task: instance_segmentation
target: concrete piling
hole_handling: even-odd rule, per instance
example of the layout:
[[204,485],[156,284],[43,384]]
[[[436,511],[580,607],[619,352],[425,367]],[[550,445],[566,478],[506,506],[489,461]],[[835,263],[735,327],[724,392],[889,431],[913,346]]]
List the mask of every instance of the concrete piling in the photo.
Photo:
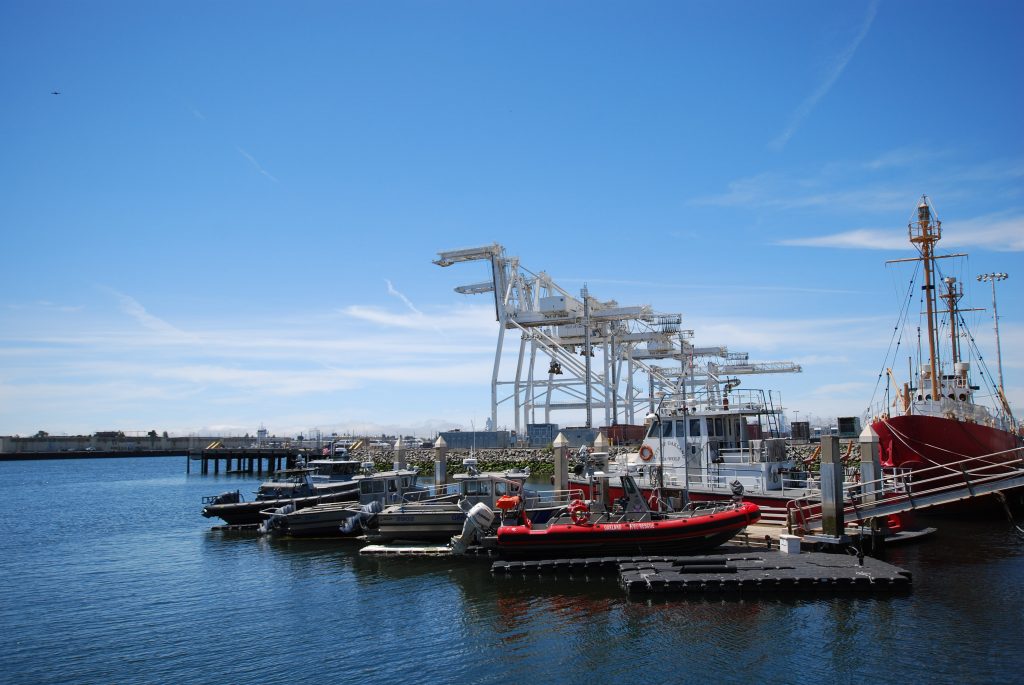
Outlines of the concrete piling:
[[838,538],[844,534],[843,489],[844,473],[840,451],[840,442],[838,436],[822,436],[821,441],[821,458],[820,469],[822,518],[823,534]]
[[448,447],[446,442],[440,435],[434,443],[434,462],[435,470],[434,475],[435,485],[442,485],[447,483],[447,457]]
[[405,443],[400,436],[394,444],[395,451],[394,464],[394,470],[403,470],[407,468],[407,456]]
[[860,462],[862,490],[861,501],[865,504],[870,504],[875,502],[881,490],[880,481],[881,476],[879,438],[876,432],[869,425],[864,428],[859,437],[860,449]]
[[554,451],[554,485],[556,490],[563,491],[568,490],[568,460],[569,442],[567,438],[560,432],[552,444]]

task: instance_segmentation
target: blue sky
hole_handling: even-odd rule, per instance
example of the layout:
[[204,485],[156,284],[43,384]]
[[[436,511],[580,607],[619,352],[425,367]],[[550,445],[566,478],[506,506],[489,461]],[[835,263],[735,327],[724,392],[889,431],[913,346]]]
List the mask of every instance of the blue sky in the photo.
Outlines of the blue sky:
[[[1023,412],[1024,152],[1020,2],[902,2],[322,2],[11,2],[0,4],[2,229],[5,258],[0,279],[0,434],[75,433],[101,430],[251,433],[261,424],[280,434],[311,430],[417,431],[482,424],[489,412],[489,380],[497,330],[488,296],[462,296],[451,289],[488,277],[480,263],[441,269],[431,263],[438,251],[496,243],[568,289],[682,314],[698,345],[725,345],[756,360],[798,361],[802,375],[747,377],[744,386],[777,388],[789,410],[812,416],[858,415],[869,404],[908,276],[884,260],[910,256],[905,227],[922,192],[930,195],[944,223],[943,249],[971,254],[958,269],[973,306],[990,307],[991,290],[974,282],[978,272],[1008,271],[998,290],[1006,393]],[[970,314],[980,346],[995,373],[991,311]]]

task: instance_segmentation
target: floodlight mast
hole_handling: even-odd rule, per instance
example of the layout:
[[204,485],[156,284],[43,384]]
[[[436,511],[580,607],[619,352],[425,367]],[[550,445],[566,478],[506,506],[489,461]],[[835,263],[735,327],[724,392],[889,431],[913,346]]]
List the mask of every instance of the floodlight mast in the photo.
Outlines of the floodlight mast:
[[992,300],[994,327],[997,357],[998,387],[1000,398],[1005,408],[1008,407],[1004,392],[1003,375],[1001,357],[1001,351],[999,331],[998,315],[996,301],[996,282],[1002,281],[1008,279],[1008,274],[1001,272],[982,274],[976,277],[979,282],[990,282],[992,290]]

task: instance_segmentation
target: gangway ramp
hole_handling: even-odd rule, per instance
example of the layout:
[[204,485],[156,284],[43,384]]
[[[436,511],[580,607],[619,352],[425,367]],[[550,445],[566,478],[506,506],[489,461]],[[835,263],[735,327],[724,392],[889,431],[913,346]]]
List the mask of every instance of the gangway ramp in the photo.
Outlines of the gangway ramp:
[[[1024,487],[1024,448],[1015,448],[1004,452],[966,459],[955,463],[937,465],[916,469],[891,469],[877,480],[844,487],[844,521],[859,521],[945,505],[982,496]],[[821,531],[823,527],[820,501],[810,496],[789,502],[787,506],[789,522],[809,532]]]

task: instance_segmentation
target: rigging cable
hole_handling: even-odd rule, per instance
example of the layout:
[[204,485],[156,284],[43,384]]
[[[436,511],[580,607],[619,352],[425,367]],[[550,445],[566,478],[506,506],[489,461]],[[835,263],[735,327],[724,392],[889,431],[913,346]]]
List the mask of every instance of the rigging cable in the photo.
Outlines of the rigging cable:
[[[917,278],[921,262],[918,262],[914,273],[909,281],[907,291],[904,297],[894,330],[890,338],[889,345],[880,371],[876,380],[868,410],[874,405],[882,377],[886,372],[890,358],[890,354],[894,365],[896,356],[902,343],[902,333],[909,315],[910,303],[912,299],[913,288]],[[896,341],[895,348],[893,344],[894,338]]]

